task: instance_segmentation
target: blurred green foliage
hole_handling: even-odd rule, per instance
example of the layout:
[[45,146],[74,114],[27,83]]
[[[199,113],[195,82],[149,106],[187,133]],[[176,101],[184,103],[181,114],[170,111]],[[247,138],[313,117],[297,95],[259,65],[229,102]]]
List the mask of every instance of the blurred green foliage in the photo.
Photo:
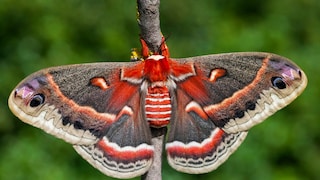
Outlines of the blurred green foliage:
[[[218,169],[208,174],[200,175],[189,175],[177,172],[164,163],[163,178],[168,180],[217,179],[293,180],[310,179],[320,179],[320,125],[319,121],[320,81],[319,71],[320,47],[320,0],[273,0],[265,1],[243,0],[201,0],[168,1],[162,0],[161,5],[161,27],[165,36],[169,36],[168,43],[172,57],[183,57],[225,52],[244,51],[267,51],[285,56],[295,61],[308,74],[309,84],[305,92],[289,106],[277,113],[262,124],[253,128],[240,148]],[[136,21],[136,1],[122,0],[94,0],[90,1],[70,0],[62,1],[44,0],[0,0],[0,100],[0,179],[23,180],[46,179],[69,179],[110,179],[93,168],[78,155],[70,145],[22,122],[12,115],[7,106],[7,99],[10,92],[20,80],[34,71],[47,67],[66,64],[102,61],[128,61],[131,47],[139,47],[139,30]]]

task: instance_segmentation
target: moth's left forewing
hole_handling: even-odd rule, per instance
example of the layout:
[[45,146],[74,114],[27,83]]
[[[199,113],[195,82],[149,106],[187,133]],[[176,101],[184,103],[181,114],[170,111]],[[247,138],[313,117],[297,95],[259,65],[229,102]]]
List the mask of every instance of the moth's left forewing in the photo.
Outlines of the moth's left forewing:
[[228,53],[230,54],[212,55],[193,58],[193,60],[200,73],[204,76],[203,81],[206,87],[210,101],[199,102],[203,107],[205,111],[214,123],[218,126],[222,128],[228,133],[234,133],[247,130],[253,126],[261,122],[278,110],[289,104],[305,89],[307,82],[306,76],[302,70],[289,60],[277,55],[266,53]]
[[19,117],[22,121],[37,127],[72,144],[90,144],[94,143],[103,136],[107,128],[116,121],[120,112],[124,112],[124,108],[132,93],[138,91],[139,85],[133,85],[120,81],[121,70],[129,66],[133,66],[137,63],[92,63],[88,64],[62,66],[45,69],[34,73],[23,80],[15,89],[11,94],[8,101],[9,106],[13,113]]
[[[15,89],[11,94],[8,101],[9,106],[13,113],[23,121],[34,126],[42,129],[46,132],[73,144],[91,144],[97,141],[104,128],[113,122],[115,114],[104,112],[103,104],[94,103],[97,95],[101,93],[97,87],[89,86],[90,78],[99,74],[111,75],[112,71],[106,72],[106,65],[100,64],[85,64],[83,65],[74,65],[55,67],[42,70],[34,73],[23,80]],[[89,98],[89,94],[94,95]]]

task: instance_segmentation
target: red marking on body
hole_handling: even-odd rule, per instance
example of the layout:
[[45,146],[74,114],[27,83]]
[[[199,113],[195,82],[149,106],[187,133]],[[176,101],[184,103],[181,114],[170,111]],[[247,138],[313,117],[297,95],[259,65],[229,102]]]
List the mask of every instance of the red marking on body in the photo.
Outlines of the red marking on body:
[[204,107],[205,112],[210,116],[213,118],[215,118],[214,116],[217,111],[222,109],[226,109],[231,106],[230,105],[238,103],[240,99],[246,98],[246,96],[250,95],[250,91],[254,91],[255,87],[261,82],[261,79],[265,73],[266,72],[269,60],[269,57],[266,57],[263,61],[262,65],[261,67],[257,73],[256,78],[248,85],[242,89],[236,92],[230,97],[222,101],[221,103],[208,106]]
[[187,157],[185,156],[194,157],[200,157],[206,155],[214,150],[221,142],[225,133],[223,130],[219,129],[217,129],[214,135],[209,137],[210,138],[208,142],[206,138],[205,141],[201,142],[197,142],[200,143],[196,145],[192,144],[174,145],[174,143],[169,145],[166,149],[168,153],[169,154],[173,156],[178,155],[176,156],[180,156]]
[[[178,88],[183,90],[191,99],[196,99],[201,103],[209,101],[209,98],[203,81],[206,77],[200,72],[195,72],[195,69],[193,63],[183,64],[174,61],[169,58],[169,51],[163,37],[160,48],[160,52],[154,52],[154,54],[160,54],[164,57],[154,56],[150,56],[144,61],[143,73],[143,77],[145,77],[150,84],[148,88],[145,102],[146,108],[145,106],[146,117],[151,126],[161,127],[167,125],[171,117],[171,101],[168,89],[165,82],[168,82],[169,75],[174,77],[176,81],[179,81]],[[141,39],[142,49],[142,53],[145,56],[149,55],[149,50],[147,46],[146,42]],[[207,119],[207,117],[203,110],[202,111],[196,108],[192,109],[202,117],[202,118]]]
[[220,78],[226,75],[226,73],[227,73],[225,69],[217,68],[218,69],[213,69],[210,74],[209,81],[214,82],[219,78]]
[[[147,107],[146,106],[145,111],[150,112],[158,112],[165,111],[163,112],[170,111],[171,111],[171,107]],[[170,101],[166,101],[166,104],[164,105],[170,104]],[[155,102],[154,105],[157,105]]]
[[[121,147],[113,147],[113,146],[109,144],[109,142],[104,139],[98,141],[97,145],[106,155],[107,153],[107,158],[110,158],[110,156],[112,160],[125,162],[132,161],[147,159],[152,159],[154,150],[152,149],[150,145],[145,145],[147,146],[146,148],[140,147],[141,148],[135,147],[131,147],[130,145],[130,149],[124,150],[126,149],[121,149]],[[122,162],[118,162],[116,163],[120,163]]]
[[170,67],[169,63],[168,58],[164,57],[164,58],[159,60],[155,60],[151,58],[145,60],[144,63],[144,76],[152,82],[162,81],[166,81],[170,72]]
[[116,120],[115,117],[117,117],[113,114],[105,113],[99,113],[94,109],[90,107],[86,106],[81,106],[76,103],[72,100],[63,95],[63,94],[60,90],[59,86],[54,82],[53,77],[52,75],[48,74],[46,74],[47,80],[48,80],[48,84],[52,87],[52,89],[56,95],[59,99],[62,104],[70,106],[68,107],[72,109],[73,109],[74,112],[78,112],[84,115],[89,116],[93,119],[98,120],[102,120],[106,122],[107,124],[112,123]]
[[[170,119],[170,114],[171,116],[170,112],[167,113],[166,111],[165,113],[167,114],[161,114],[159,113],[163,112],[160,108],[156,113],[157,114],[154,114],[150,113],[145,115],[147,115],[147,119],[150,123],[156,121],[170,121],[165,119],[169,119],[168,118]],[[156,120],[151,120],[151,119],[155,119]]]
[[149,121],[149,125],[152,127],[158,128],[167,126],[170,122],[170,120],[164,120],[160,121]]
[[109,86],[106,81],[103,77],[94,77],[96,78],[92,78],[90,81],[91,85],[96,86],[103,90],[107,90],[109,87]]
[[167,125],[168,124],[171,117],[171,101],[169,91],[167,87],[165,86],[160,86],[162,87],[155,86],[157,87],[148,87],[146,96],[145,101],[145,108],[146,118],[150,125],[154,127],[162,127]]
[[[156,51],[151,53],[150,54],[149,49],[147,44],[141,37],[140,40],[142,47],[142,54],[145,58],[143,72],[144,77],[146,77],[151,82],[162,81],[166,81],[168,76],[170,72],[170,66],[169,51],[167,45],[166,45],[164,37],[162,37],[162,40],[159,51]],[[152,59],[152,54],[157,55],[161,55],[164,57],[161,59]]]

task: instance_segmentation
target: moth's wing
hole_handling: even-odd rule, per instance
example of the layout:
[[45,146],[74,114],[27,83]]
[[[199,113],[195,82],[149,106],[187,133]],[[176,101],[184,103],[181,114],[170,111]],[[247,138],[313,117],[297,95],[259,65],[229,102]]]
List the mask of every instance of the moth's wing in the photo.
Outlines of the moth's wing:
[[210,120],[201,107],[194,103],[190,97],[183,89],[177,88],[175,98],[176,100],[174,106],[177,110],[177,112],[172,113],[172,121],[170,125],[166,147],[168,163],[175,169],[182,172],[193,174],[207,173],[215,169],[225,161],[226,161],[231,154],[236,150],[246,137],[247,132],[238,132],[233,134],[229,134],[217,126]]
[[8,102],[10,108],[15,115],[23,121],[34,126],[42,129],[48,133],[58,137],[72,144],[91,144],[96,142],[103,136],[105,129],[115,122],[116,116],[125,105],[114,106],[116,110],[106,110],[109,105],[110,100],[114,100],[113,95],[114,88],[110,88],[103,92],[99,87],[91,85],[91,79],[97,76],[106,78],[106,83],[115,83],[119,80],[115,75],[120,72],[121,65],[115,64],[102,64],[89,64],[77,65],[54,67],[38,71],[25,78],[13,91],[10,96]]
[[117,177],[128,177],[145,172],[149,167],[152,161],[153,151],[151,144],[151,134],[147,123],[142,117],[139,103],[140,99],[139,89],[140,77],[135,73],[136,77],[133,76],[131,81],[135,83],[128,83],[129,80],[124,76],[126,69],[132,66],[138,70],[137,63],[129,63],[125,64],[117,63],[96,63],[94,64],[88,64],[64,66],[46,69],[35,73],[31,75],[21,82],[11,94],[9,98],[9,106],[13,113],[25,122],[42,129],[48,133],[53,135],[75,145],[75,149],[88,161],[104,173],[110,176]]
[[153,157],[154,149],[150,142],[151,138],[150,134],[150,130],[141,110],[140,103],[140,95],[137,91],[133,96],[131,100],[127,102],[126,111],[120,116],[115,125],[111,126],[103,137],[96,144],[88,145],[74,145],[75,150],[92,165],[108,176],[119,178],[130,178],[142,175],[149,169],[153,161]]
[[[307,78],[305,74],[299,67],[289,60],[283,57],[277,55],[266,53],[230,53],[225,54],[202,56],[183,59],[180,62],[194,62],[195,74],[202,79],[200,86],[204,87],[205,91],[198,90],[204,94],[200,99],[197,94],[189,94],[195,102],[199,104],[214,123],[228,133],[236,133],[242,131],[246,131],[255,125],[261,122],[278,110],[284,107],[294,100],[299,95],[303,92],[307,84]],[[192,92],[197,90],[190,91],[186,86],[185,92]]]
[[173,67],[171,78],[174,82],[175,91],[172,90],[174,104],[172,109],[177,111],[172,113],[172,120],[167,142],[166,148],[169,164],[176,169],[188,173],[203,173],[212,171],[227,159],[238,147],[244,139],[249,129],[292,101],[302,92],[307,83],[306,77],[302,70],[285,58],[276,55],[264,53],[231,53],[229,54],[224,54],[204,56],[181,59]]

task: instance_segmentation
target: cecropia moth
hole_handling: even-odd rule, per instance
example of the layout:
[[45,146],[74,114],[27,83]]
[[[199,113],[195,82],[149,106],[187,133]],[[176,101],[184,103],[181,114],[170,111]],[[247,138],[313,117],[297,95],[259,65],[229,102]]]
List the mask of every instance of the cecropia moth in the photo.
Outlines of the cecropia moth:
[[[160,52],[147,57],[142,61],[122,63],[118,62],[113,62],[72,65],[56,67],[41,70],[27,77],[14,89],[9,98],[9,106],[13,113],[23,121],[47,132],[72,144],[75,150],[92,165],[106,175],[118,178],[130,178],[144,174],[149,168],[153,161],[154,149],[151,143],[151,134],[150,127],[158,128],[169,126],[168,136],[165,148],[169,164],[175,169],[182,172],[196,174],[209,172],[215,169],[221,164],[236,150],[246,137],[248,130],[291,102],[304,90],[307,84],[307,79],[305,73],[291,61],[285,58],[274,54],[253,52],[210,55],[178,59],[170,58],[167,46],[163,43]],[[142,43],[145,49],[146,45]]]

